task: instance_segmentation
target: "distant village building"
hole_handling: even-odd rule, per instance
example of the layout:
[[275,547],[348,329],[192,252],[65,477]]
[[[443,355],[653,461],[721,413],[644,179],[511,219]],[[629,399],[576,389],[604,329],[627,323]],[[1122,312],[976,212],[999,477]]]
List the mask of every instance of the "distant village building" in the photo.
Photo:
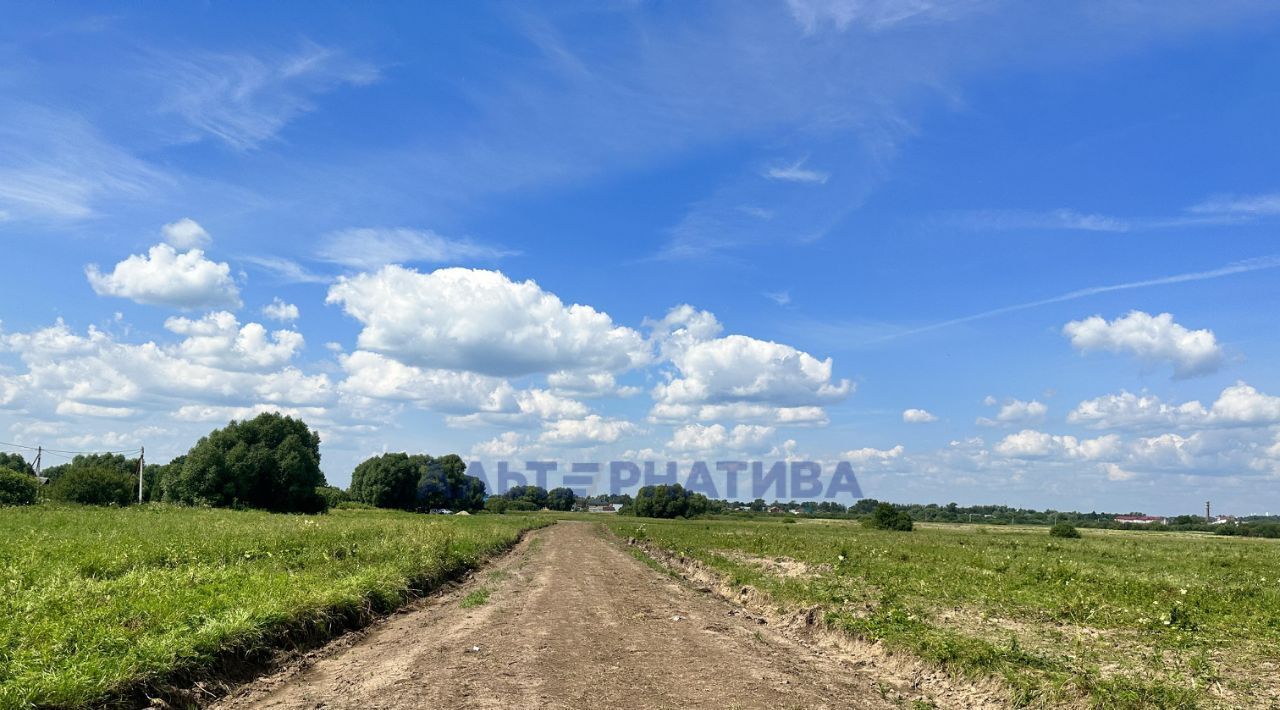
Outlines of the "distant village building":
[[617,513],[617,507],[612,504],[605,504],[603,505],[593,505],[588,507],[588,512],[593,513]]
[[1159,516],[1133,515],[1122,515],[1120,516],[1115,516],[1114,520],[1118,523],[1135,524],[1166,524],[1166,518]]

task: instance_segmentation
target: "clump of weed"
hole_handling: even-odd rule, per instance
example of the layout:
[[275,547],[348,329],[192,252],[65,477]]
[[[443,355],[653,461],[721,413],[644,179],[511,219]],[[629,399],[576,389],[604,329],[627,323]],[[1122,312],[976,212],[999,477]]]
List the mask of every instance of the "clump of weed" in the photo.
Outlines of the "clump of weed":
[[492,592],[487,588],[480,588],[466,595],[460,603],[461,608],[468,609],[478,607],[487,603]]

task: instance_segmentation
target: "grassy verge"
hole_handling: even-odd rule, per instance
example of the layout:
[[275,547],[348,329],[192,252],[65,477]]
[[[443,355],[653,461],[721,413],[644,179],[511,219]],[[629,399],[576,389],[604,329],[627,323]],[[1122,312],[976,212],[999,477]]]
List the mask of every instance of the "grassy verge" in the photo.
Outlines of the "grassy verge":
[[30,509],[0,509],[0,708],[92,706],[201,677],[212,666],[262,657],[279,645],[326,637],[393,608],[513,544],[524,530],[551,522],[528,516],[435,517],[385,511],[343,510],[320,516],[288,516],[249,511],[206,510],[153,506],[113,509],[38,506]]
[[1152,708],[1269,706],[1280,702],[1276,674],[1280,642],[1280,544],[1265,540],[1235,540],[1203,536],[1086,532],[1082,540],[1051,540],[1043,528],[978,528],[967,526],[922,526],[912,534],[877,531],[839,522],[654,521],[620,518],[606,522],[619,536],[643,539],[673,553],[695,559],[733,585],[751,585],[785,609],[817,607],[827,625],[937,663],[958,677],[997,677],[1010,689],[1012,703],[1026,705],[1089,704],[1098,707]]

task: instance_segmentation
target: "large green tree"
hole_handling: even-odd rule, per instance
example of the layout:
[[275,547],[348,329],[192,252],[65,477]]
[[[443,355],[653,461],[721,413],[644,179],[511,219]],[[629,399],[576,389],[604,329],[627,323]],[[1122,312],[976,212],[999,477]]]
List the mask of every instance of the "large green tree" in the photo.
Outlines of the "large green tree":
[[436,458],[428,457],[418,484],[417,505],[420,510],[445,509],[475,511],[483,508],[485,499],[485,483],[479,479],[465,474],[466,463],[455,453]]
[[679,484],[669,485],[644,486],[637,493],[630,510],[637,516],[660,518],[692,517],[707,512],[708,500],[704,495],[687,490]]
[[368,459],[357,466],[353,472],[350,493],[355,500],[379,507],[412,510],[450,509],[474,511],[484,507],[485,485],[479,478],[466,475],[466,463],[456,454],[434,457],[424,454],[390,453]]
[[547,504],[548,508],[555,511],[568,511],[572,510],[577,499],[573,490],[567,487],[558,487],[548,491]]
[[548,493],[545,488],[534,485],[518,485],[508,489],[504,495],[509,501],[516,502],[523,502],[533,507],[534,510],[540,509],[547,506],[548,500]]
[[22,455],[16,453],[0,452],[0,470],[8,470],[27,475],[34,475],[34,469],[25,459]]
[[423,473],[426,456],[411,456],[406,453],[390,453],[369,458],[357,465],[352,474],[352,480],[349,491],[353,500],[377,507],[411,510],[417,506],[418,483]]
[[159,501],[163,499],[164,492],[179,475],[185,462],[186,454],[174,458],[166,464],[147,464],[144,468],[143,478],[144,500],[149,501]]
[[315,490],[326,483],[319,466],[319,436],[300,420],[274,413],[264,413],[250,420],[239,422],[235,421],[201,439],[188,453],[180,471],[165,480],[164,500],[197,505],[227,507],[240,505],[282,512],[322,512],[327,501]]

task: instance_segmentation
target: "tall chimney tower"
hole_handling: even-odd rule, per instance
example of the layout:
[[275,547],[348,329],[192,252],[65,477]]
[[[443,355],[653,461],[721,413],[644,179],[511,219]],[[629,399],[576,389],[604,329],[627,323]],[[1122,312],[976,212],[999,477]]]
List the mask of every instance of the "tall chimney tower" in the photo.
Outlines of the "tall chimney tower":
[[1206,523],[1212,523],[1210,508],[1210,501],[1206,501],[1205,506],[1205,515]]

